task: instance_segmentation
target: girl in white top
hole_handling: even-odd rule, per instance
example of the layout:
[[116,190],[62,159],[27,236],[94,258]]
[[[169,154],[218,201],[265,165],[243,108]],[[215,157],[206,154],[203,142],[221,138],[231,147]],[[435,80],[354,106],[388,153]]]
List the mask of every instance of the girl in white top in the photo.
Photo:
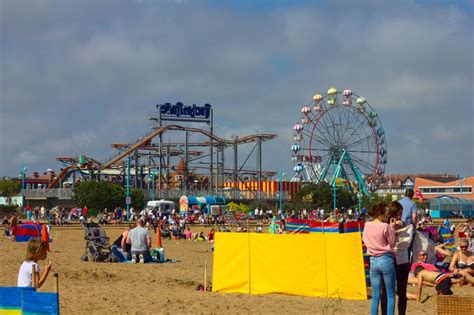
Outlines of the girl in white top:
[[[34,282],[36,284],[36,288],[40,288],[45,281],[48,275],[51,268],[51,260],[45,265],[45,270],[40,278],[38,260],[45,260],[47,256],[47,244],[40,239],[32,238],[28,243],[27,249],[27,253],[25,261],[21,265],[18,276],[18,287],[32,287]],[[33,267],[34,265],[35,270],[34,274],[32,274]],[[33,283],[33,279],[35,280]]]

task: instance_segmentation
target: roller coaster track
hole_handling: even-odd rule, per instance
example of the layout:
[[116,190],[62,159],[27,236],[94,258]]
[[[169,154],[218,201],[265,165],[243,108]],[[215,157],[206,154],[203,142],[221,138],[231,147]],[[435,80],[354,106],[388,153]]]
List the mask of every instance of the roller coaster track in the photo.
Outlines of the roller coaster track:
[[75,168],[75,166],[69,165],[66,167],[56,176],[54,178],[50,183],[47,188],[48,189],[50,189],[54,187],[59,181],[70,169]]
[[[164,145],[162,146],[166,148],[165,151],[171,156],[179,156],[185,154],[184,150],[180,149],[172,148],[171,149],[169,145]],[[144,146],[140,146],[139,149],[144,150],[151,151],[155,151],[159,150],[159,146],[157,145],[146,145]],[[132,145],[128,144],[120,144],[116,143],[111,145],[114,148],[121,150],[127,149]],[[188,150],[187,154],[194,156],[199,156],[203,155],[203,151],[198,151]]]
[[198,128],[181,126],[177,125],[168,125],[157,129],[145,137],[132,144],[128,149],[123,151],[119,153],[108,161],[100,165],[100,170],[107,169],[113,166],[136,150],[143,146],[148,145],[150,141],[154,138],[171,130],[188,131],[200,133],[210,138],[211,140],[221,144],[229,145],[236,144],[242,144],[249,143],[257,141],[267,141],[278,137],[274,134],[263,134],[249,135],[230,140],[228,140],[218,137],[206,130]]

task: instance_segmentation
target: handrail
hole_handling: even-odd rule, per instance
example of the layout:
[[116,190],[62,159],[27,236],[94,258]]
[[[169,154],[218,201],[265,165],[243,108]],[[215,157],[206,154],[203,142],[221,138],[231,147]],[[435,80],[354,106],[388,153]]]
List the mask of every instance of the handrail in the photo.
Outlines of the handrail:
[[[251,200],[259,198],[269,200],[279,200],[279,191],[264,191],[260,192],[256,191],[236,190],[238,191],[230,190],[219,190],[218,194],[229,200]],[[47,198],[70,199],[74,199],[74,193],[73,188],[55,188],[51,189],[25,189],[25,198],[29,199],[40,198]],[[195,189],[190,189],[186,191],[182,190],[155,191],[155,198],[172,198],[177,199],[184,195],[202,196],[211,195],[215,193],[214,191]],[[143,191],[145,199],[151,199],[151,189],[144,188]],[[289,200],[289,194],[285,190],[283,193],[283,200]]]

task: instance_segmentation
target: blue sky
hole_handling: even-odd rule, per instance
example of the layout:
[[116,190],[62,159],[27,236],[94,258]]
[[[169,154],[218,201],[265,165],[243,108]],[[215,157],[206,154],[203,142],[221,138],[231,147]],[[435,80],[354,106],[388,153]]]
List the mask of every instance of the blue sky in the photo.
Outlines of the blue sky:
[[32,170],[60,169],[55,157],[85,154],[103,162],[114,152],[109,143],[132,141],[149,131],[148,115],[158,103],[181,101],[188,104],[212,104],[215,111],[216,134],[225,138],[259,132],[279,134],[277,139],[264,145],[264,169],[289,172],[292,167],[289,149],[292,143],[292,126],[298,119],[301,106],[307,103],[316,92],[325,92],[332,84],[340,89],[348,88],[365,97],[377,111],[386,131],[389,155],[387,173],[429,172],[473,175],[473,129],[473,1],[146,1],[21,1],[3,0],[0,5],[0,175],[15,176],[25,160]]

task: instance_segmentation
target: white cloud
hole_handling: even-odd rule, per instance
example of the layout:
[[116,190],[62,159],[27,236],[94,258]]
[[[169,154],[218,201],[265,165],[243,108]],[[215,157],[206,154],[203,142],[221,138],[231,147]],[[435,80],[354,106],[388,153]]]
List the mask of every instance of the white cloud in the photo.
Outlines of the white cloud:
[[[332,85],[342,89],[347,87],[364,96],[379,114],[386,129],[389,145],[389,169],[399,170],[423,168],[428,171],[465,173],[472,170],[472,100],[473,72],[472,21],[470,13],[451,6],[421,5],[415,3],[367,2],[359,5],[334,3],[287,6],[265,11],[234,10],[223,5],[212,7],[193,2],[126,2],[111,6],[105,1],[91,7],[75,2],[51,2],[31,3],[7,1],[1,3],[2,51],[0,58],[0,144],[0,174],[15,173],[23,158],[33,152],[32,164],[40,169],[51,166],[56,156],[86,154],[101,160],[113,153],[109,143],[132,141],[149,130],[148,114],[157,103],[180,101],[199,104],[211,103],[215,110],[216,133],[225,139],[234,134],[241,136],[255,132],[279,134],[277,139],[264,144],[265,166],[271,169],[291,168],[288,149],[291,144],[291,127],[299,117],[300,109],[317,91],[324,91]],[[444,141],[445,151],[459,151],[462,160],[441,159],[436,141]],[[427,163],[422,156],[440,156]]]

